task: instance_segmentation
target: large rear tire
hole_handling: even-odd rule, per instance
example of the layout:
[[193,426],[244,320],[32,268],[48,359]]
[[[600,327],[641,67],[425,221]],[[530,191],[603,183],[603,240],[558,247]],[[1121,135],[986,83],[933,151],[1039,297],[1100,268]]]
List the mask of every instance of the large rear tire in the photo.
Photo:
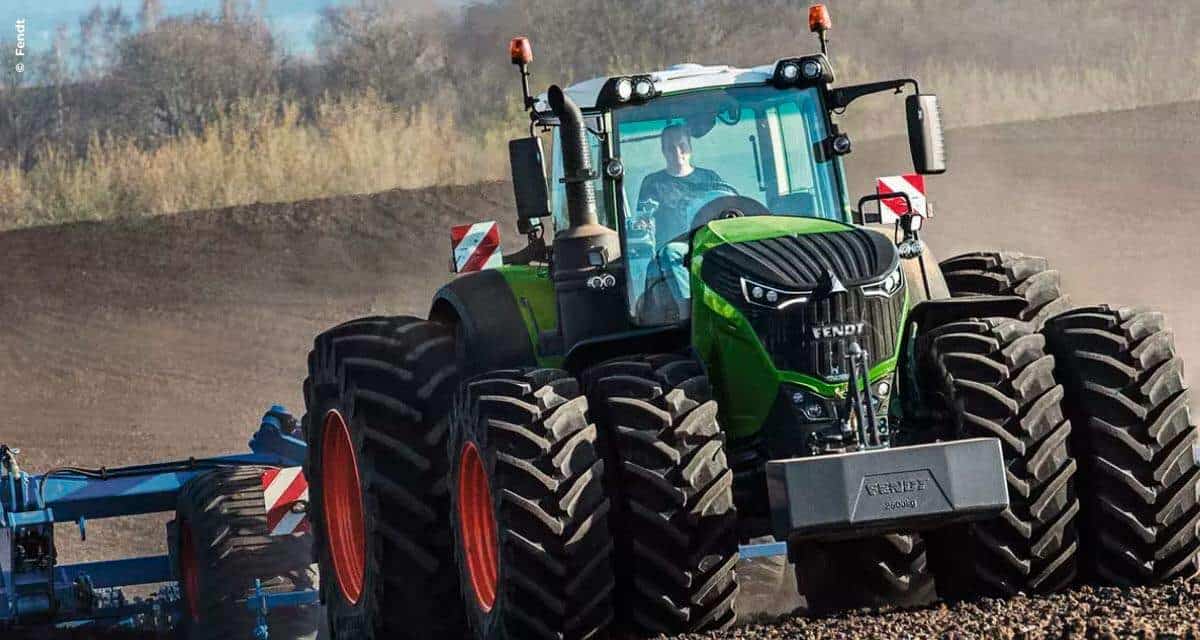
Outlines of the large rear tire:
[[1079,506],[1074,487],[1076,464],[1067,443],[1072,428],[1062,409],[1063,390],[1054,380],[1054,358],[1045,353],[1045,340],[1030,324],[1012,319],[996,318],[955,322],[939,327],[920,338],[925,383],[934,389],[935,410],[951,427],[953,438],[992,437],[1000,438],[1011,505],[997,518],[928,533],[932,564],[940,596],[952,600],[980,596],[1010,596],[1020,593],[1051,593],[1067,587],[1075,578],[1077,541],[1076,522]]
[[885,607],[910,608],[931,603],[935,596],[934,577],[928,570],[925,542],[918,533],[900,533],[855,540],[804,544],[793,551],[796,562],[797,587],[805,597],[809,614],[821,615],[865,607]]
[[578,381],[562,370],[500,370],[472,379],[455,399],[448,453],[452,461],[451,521],[456,561],[469,624],[475,638],[488,640],[511,639],[578,640],[602,636],[612,619],[612,539],[608,526],[609,502],[604,490],[604,463],[597,449],[597,428],[587,420],[587,399],[580,394]]
[[732,479],[724,449],[724,437],[717,422],[717,404],[712,398],[708,378],[694,359],[676,355],[632,356],[598,365],[584,373],[593,414],[609,445],[608,452],[616,471],[609,489],[614,501],[613,531],[617,546],[618,614],[621,625],[639,633],[672,635],[724,629],[736,622],[735,601],[739,590],[734,570],[738,560],[737,516],[732,497]]
[[370,317],[346,323],[319,335],[309,359],[310,375],[305,384],[307,411],[305,422],[309,456],[304,470],[310,484],[311,516],[322,590],[332,638],[399,638],[462,637],[465,625],[450,537],[446,416],[459,381],[453,332],[443,325],[411,317]]
[[1080,462],[1083,522],[1081,537],[1083,567],[1089,579],[1122,587],[1160,583],[1175,578],[1195,575],[1200,564],[1200,505],[1196,499],[1200,470],[1197,464],[1198,430],[1190,422],[1188,393],[1183,376],[1183,366],[1162,314],[1138,309],[1114,309],[1104,306],[1075,310],[1052,320],[1044,331],[1058,363],[1057,374],[1066,390],[1066,410],[1076,428],[1070,442]]
[[1071,305],[1070,298],[1062,292],[1060,272],[1050,269],[1047,259],[1014,252],[974,252],[953,257],[941,262],[940,266],[952,297],[965,297],[983,295],[1017,296],[1026,299],[1026,307],[1020,314],[1019,319],[1033,323],[1035,327],[1040,327],[1050,318],[1069,309]]
[[[270,594],[314,589],[318,579],[310,561],[310,535],[269,536],[261,476],[267,467],[240,467],[209,471],[188,482],[179,493],[175,520],[169,524],[170,543],[183,597],[183,610],[177,634],[186,640],[224,640],[253,637],[257,623],[256,614],[247,607],[247,601],[253,597],[256,580],[260,580],[262,589]],[[318,614],[315,606],[292,610],[277,610],[269,616],[271,639],[288,640],[312,635],[316,632]]]

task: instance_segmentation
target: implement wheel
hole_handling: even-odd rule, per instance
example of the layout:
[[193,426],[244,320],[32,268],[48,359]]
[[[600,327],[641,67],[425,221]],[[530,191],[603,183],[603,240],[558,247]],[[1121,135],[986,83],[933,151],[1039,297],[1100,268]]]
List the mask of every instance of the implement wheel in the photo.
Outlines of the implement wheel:
[[1176,578],[1194,576],[1200,566],[1200,504],[1196,498],[1200,475],[1197,459],[1200,436],[1191,422],[1187,387],[1184,382],[1182,363],[1162,314],[1144,310],[1097,307],[1075,310],[1052,320],[1044,331],[1058,362],[1056,373],[1066,390],[1066,410],[1075,426],[1070,442],[1082,467],[1080,489],[1084,525],[1081,530],[1083,568],[1090,580],[1124,587],[1155,584]]
[[[316,571],[310,560],[311,537],[307,535],[269,536],[261,477],[267,467],[240,467],[214,470],[192,479],[180,492],[175,519],[169,524],[170,544],[183,598],[183,610],[177,633],[186,640],[224,640],[253,637],[257,622],[256,614],[247,607],[247,601],[254,595],[255,579],[260,580],[264,592],[273,593],[313,589],[316,585]],[[271,639],[287,640],[313,634],[316,630],[318,614],[315,607],[274,611],[269,619]]]
[[603,636],[612,618],[611,598],[614,585],[611,563],[612,540],[608,527],[609,502],[603,490],[604,464],[597,450],[597,429],[587,419],[587,404],[575,379],[562,370],[499,370],[474,379],[459,394],[451,421],[450,457],[452,461],[451,522],[460,583],[472,637],[482,639],[522,639],[577,640]]
[[447,413],[459,380],[453,331],[442,325],[411,317],[372,317],[345,323],[318,336],[309,358],[309,378],[305,384],[307,412],[304,422],[309,448],[305,471],[310,484],[310,514],[331,636],[336,639],[460,637],[466,628],[450,542],[448,479],[450,472],[446,455]]

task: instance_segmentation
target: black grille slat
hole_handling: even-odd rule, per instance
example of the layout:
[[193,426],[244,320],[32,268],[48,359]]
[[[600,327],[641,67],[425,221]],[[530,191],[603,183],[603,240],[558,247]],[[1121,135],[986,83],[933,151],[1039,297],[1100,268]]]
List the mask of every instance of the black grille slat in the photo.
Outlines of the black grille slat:
[[822,234],[809,238],[813,245],[821,254],[828,266],[834,273],[841,274],[845,274],[851,279],[857,279],[860,275],[854,264],[848,263],[833,244],[829,236],[833,234]]
[[[846,373],[845,360],[850,344],[855,341],[867,352],[872,366],[893,356],[896,352],[898,325],[905,300],[901,293],[891,298],[865,297],[859,290],[804,305],[796,305],[783,311],[755,314],[751,322],[765,341],[765,346],[779,369],[814,374],[827,379],[834,379]],[[859,322],[866,323],[863,335],[819,340],[812,337],[812,327],[849,324]]]
[[[704,254],[701,277],[719,294],[745,314],[778,368],[817,376],[827,380],[842,380],[847,372],[845,358],[851,343],[856,342],[869,353],[871,366],[892,357],[897,349],[899,322],[904,310],[905,297],[902,291],[891,297],[866,297],[861,285],[876,282],[898,266],[899,258],[892,241],[881,234],[860,229],[848,229],[830,233],[780,237],[715,247]],[[827,274],[835,275],[845,286],[846,293],[831,294],[778,310],[750,304],[744,300],[740,285],[741,277],[788,291],[816,291]],[[813,329],[823,327],[840,328],[861,322],[865,324],[862,335],[814,338]]]
[[878,260],[876,260],[873,252],[868,253],[867,248],[860,243],[851,241],[843,234],[831,234],[830,237],[833,242],[837,244],[841,244],[846,255],[851,256],[857,265],[867,265],[867,270],[863,273],[864,278],[867,273],[873,273],[877,267]]
[[768,265],[782,278],[789,278],[798,281],[802,276],[794,262],[789,260],[786,252],[777,250],[774,246],[772,241],[769,240],[750,244],[744,249],[759,260]]

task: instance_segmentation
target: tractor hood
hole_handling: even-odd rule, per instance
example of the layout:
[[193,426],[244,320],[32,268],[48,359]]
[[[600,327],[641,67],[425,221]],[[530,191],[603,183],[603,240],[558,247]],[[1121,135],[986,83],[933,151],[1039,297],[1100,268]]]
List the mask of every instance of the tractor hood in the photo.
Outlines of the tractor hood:
[[852,230],[852,226],[832,220],[789,216],[751,216],[711,221],[696,232],[693,243],[693,255],[698,256],[712,248],[721,245],[789,236],[795,236]]
[[692,246],[693,336],[698,352],[708,364],[717,388],[736,390],[721,398],[724,417],[734,437],[757,432],[786,434],[789,443],[771,454],[795,455],[805,452],[812,434],[838,425],[831,409],[806,420],[793,416],[792,398],[812,392],[834,404],[842,403],[852,366],[850,356],[861,353],[873,382],[888,378],[895,365],[908,297],[897,248],[886,235],[867,229],[824,219],[775,216],[752,216],[713,221],[695,233]]
[[773,216],[757,216],[714,221],[696,236],[695,255],[704,255],[702,274],[710,284],[717,284],[707,275],[718,276],[717,281],[736,277],[738,294],[744,281],[755,282],[789,292],[819,293],[832,287],[841,288],[876,284],[897,271],[900,257],[891,240],[880,233],[827,220]]

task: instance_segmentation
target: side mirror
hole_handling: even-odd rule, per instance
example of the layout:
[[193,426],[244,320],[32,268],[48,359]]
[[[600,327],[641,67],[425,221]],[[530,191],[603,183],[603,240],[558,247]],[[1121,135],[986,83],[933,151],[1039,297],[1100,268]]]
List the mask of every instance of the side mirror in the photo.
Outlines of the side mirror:
[[930,94],[919,94],[906,97],[906,105],[909,141],[914,167],[917,173],[924,175],[941,174],[946,171],[946,158],[944,134],[941,119],[941,114],[937,96]]
[[546,181],[541,138],[533,137],[516,139],[509,141],[509,150],[512,176],[518,219],[518,230],[526,234],[540,225],[541,218],[550,216],[548,188]]

